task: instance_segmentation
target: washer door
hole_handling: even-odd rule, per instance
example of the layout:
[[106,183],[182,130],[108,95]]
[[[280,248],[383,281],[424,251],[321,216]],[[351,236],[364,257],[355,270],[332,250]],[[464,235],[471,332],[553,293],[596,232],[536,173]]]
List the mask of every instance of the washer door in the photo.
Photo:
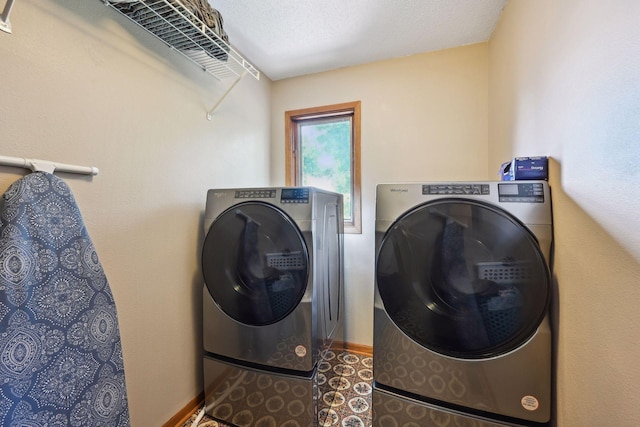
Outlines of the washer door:
[[441,199],[415,207],[401,216],[388,230],[381,241],[376,264],[376,277],[378,290],[386,312],[400,329],[419,344],[435,352],[453,357],[469,359],[487,358],[508,352],[518,347],[533,335],[547,312],[549,303],[551,284],[549,270],[535,237],[523,224],[510,214],[492,205],[465,199]]
[[307,249],[299,229],[285,213],[271,205],[259,202],[246,202],[235,205],[221,214],[212,224],[205,239],[202,256],[202,266],[205,283],[211,296],[220,309],[232,318],[244,324],[258,326],[275,323],[287,316],[299,303],[306,289],[309,262]]

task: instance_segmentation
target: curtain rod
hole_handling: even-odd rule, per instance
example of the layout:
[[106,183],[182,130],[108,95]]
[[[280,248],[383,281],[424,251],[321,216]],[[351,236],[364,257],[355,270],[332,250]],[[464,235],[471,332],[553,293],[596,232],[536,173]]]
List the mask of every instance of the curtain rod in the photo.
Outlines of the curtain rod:
[[99,171],[98,167],[78,166],[44,160],[13,157],[5,156],[0,156],[0,165],[12,166],[31,169],[33,172],[40,171],[52,173],[55,171],[72,173],[90,175],[97,175]]

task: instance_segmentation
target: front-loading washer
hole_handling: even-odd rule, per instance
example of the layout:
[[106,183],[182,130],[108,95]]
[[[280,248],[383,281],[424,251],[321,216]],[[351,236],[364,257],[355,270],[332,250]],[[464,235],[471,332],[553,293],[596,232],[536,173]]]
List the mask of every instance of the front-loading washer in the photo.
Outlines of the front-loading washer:
[[[319,362],[330,352],[340,349],[343,343],[343,195],[310,187],[276,187],[268,188],[213,189],[208,190],[204,221],[205,237],[202,251],[203,293],[203,331],[205,402],[208,412],[217,418],[230,423],[239,414],[256,416],[263,404],[271,405],[261,412],[273,417],[281,402],[298,402],[294,409],[275,419],[280,426],[293,416],[304,417],[317,411],[313,400],[317,397],[319,384],[316,370]],[[253,393],[243,396],[254,400],[236,399],[235,406],[225,400],[238,397],[247,389],[265,390],[260,399]],[[286,394],[297,390],[299,396]]]
[[374,372],[373,417],[375,426],[387,426],[389,420],[439,426],[470,425],[487,426],[536,425],[549,421],[551,412],[552,338],[548,315],[552,284],[549,265],[553,238],[550,190],[546,181],[515,181],[511,182],[470,182],[382,184],[377,186],[375,230],[376,263],[374,309]]
[[206,234],[202,254],[202,267],[205,284],[203,288],[203,343],[205,352],[240,363],[298,372],[311,372],[317,363],[320,353],[329,346],[341,332],[343,321],[343,214],[342,195],[310,187],[289,188],[213,189],[208,191],[204,223]]

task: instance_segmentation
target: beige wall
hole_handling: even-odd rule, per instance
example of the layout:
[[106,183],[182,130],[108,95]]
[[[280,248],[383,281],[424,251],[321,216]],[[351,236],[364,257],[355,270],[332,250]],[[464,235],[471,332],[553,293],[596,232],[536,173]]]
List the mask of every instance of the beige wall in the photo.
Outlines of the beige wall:
[[640,46],[640,2],[633,0],[616,0],[605,2],[598,0],[518,0],[509,2],[489,44],[489,161],[491,165],[512,156],[550,155],[556,244],[555,273],[558,289],[554,310],[557,318],[557,390],[558,426],[640,426],[640,407],[638,401],[640,338],[640,200]]
[[[98,1],[19,0],[12,11],[13,34],[0,33],[0,155],[40,158],[101,168],[94,179],[61,173],[73,190],[118,304],[133,426],[161,425],[201,390],[200,350],[200,289],[199,254],[204,200],[207,188],[284,184],[284,110],[362,100],[363,234],[346,236],[347,338],[351,343],[372,344],[373,258],[375,183],[397,181],[493,179],[499,163],[515,155],[552,155],[551,183],[553,188],[558,295],[554,309],[558,325],[558,416],[560,426],[640,425],[636,386],[640,381],[638,326],[640,322],[640,228],[638,195],[640,147],[640,45],[640,3],[634,1],[520,0],[509,3],[489,44],[474,45],[275,82],[245,78],[219,108],[211,122],[204,115],[230,83],[216,81],[119,16]],[[0,166],[1,192],[27,171]]]
[[[20,0],[15,2],[12,13],[13,34],[0,33],[0,155],[46,159],[66,163],[99,167],[100,173],[96,178],[59,174],[72,188],[112,288],[118,309],[131,414],[133,426],[160,426],[202,391],[201,364],[201,278],[199,264],[203,212],[207,188],[269,184],[269,119],[270,81],[245,77],[219,107],[211,122],[205,116],[231,82],[216,80],[98,1]],[[29,171],[0,166],[0,192]]]
[[384,182],[439,180],[482,180],[495,175],[488,172],[487,147],[487,43],[418,55],[274,82],[272,90],[272,127],[271,168],[272,185],[284,185],[285,179],[284,111],[360,100],[362,104],[361,154],[362,158],[362,234],[345,236],[346,340],[352,343],[372,346],[373,311],[374,235],[375,185]]

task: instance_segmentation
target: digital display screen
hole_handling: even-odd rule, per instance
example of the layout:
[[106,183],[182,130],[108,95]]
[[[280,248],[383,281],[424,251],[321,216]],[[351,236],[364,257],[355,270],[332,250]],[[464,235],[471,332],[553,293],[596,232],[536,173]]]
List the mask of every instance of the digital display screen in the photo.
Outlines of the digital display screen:
[[499,184],[499,194],[502,195],[518,195],[519,193],[519,185],[517,184]]

